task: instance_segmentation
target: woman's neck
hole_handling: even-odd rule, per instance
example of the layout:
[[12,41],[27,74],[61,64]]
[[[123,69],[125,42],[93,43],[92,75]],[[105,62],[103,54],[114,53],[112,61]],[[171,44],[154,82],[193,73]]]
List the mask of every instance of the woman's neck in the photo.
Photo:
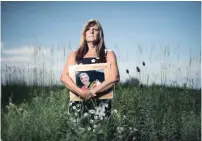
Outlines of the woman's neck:
[[89,42],[91,43],[87,43],[88,47],[88,51],[91,52],[96,52],[96,47],[98,46],[92,43],[94,42]]

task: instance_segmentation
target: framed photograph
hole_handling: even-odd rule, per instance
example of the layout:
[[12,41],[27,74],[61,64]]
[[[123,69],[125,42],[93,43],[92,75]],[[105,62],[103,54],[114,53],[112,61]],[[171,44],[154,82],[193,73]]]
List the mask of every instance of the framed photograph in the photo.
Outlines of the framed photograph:
[[[78,87],[79,87],[84,90],[87,89],[91,89],[97,86],[110,77],[111,70],[110,67],[110,63],[99,63],[97,64],[89,64],[73,65],[69,66],[69,75]],[[96,94],[99,96],[96,98],[101,99],[112,99],[113,97],[113,89],[110,89],[103,92]],[[82,99],[76,94],[71,91],[70,92],[70,101],[82,101]]]

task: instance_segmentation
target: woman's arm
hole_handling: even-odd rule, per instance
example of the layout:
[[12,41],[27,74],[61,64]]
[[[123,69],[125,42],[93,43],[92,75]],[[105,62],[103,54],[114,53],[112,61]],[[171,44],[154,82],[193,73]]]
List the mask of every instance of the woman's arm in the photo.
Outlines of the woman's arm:
[[98,86],[90,90],[91,92],[91,93],[95,94],[101,92],[102,92],[109,89],[110,88],[111,88],[117,83],[120,81],[119,71],[118,69],[117,60],[114,52],[112,51],[108,51],[107,56],[107,63],[108,61],[111,65],[111,70],[110,77],[104,81]]
[[69,75],[69,65],[73,65],[76,64],[75,61],[76,52],[74,51],[75,52],[71,52],[69,56],[67,58],[65,66],[61,76],[61,80],[68,89],[73,92],[79,95],[84,98],[89,95],[90,95],[90,92],[88,91],[84,91],[77,86],[73,81]]

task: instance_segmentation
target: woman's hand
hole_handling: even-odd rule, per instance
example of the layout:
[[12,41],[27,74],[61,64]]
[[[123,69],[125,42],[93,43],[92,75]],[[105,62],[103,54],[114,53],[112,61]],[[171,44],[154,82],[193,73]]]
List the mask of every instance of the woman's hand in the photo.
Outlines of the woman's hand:
[[90,91],[93,96],[98,96],[96,95],[97,91],[97,88],[95,88],[101,84],[102,83],[98,80],[96,80],[94,84],[90,90]]
[[92,88],[91,90],[90,88],[90,92],[93,97],[97,96],[96,93],[96,88]]
[[90,91],[92,90],[87,90],[89,89],[85,90],[81,90],[80,96],[87,100],[95,96],[97,95],[95,95]]
[[97,94],[105,91],[111,88],[117,83],[120,81],[119,71],[118,69],[117,60],[114,52],[112,51],[108,51],[107,56],[107,63],[110,63],[110,68],[111,70],[110,77],[109,77],[102,82],[100,84],[98,81],[98,85],[94,85],[94,88],[91,89],[91,93],[93,94]]

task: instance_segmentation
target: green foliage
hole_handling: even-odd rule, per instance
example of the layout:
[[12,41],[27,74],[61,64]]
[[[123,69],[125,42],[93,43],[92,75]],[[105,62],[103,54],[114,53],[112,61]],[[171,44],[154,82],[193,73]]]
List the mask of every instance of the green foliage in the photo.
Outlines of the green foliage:
[[128,85],[139,86],[140,82],[140,80],[134,77],[131,77],[127,79],[126,80],[123,84]]
[[[199,141],[201,137],[200,120],[200,114],[201,100],[200,91],[192,89],[172,87],[158,86],[144,87],[142,88],[129,85],[122,85],[120,84],[116,86],[113,102],[112,100],[112,113],[111,117],[99,122],[95,123],[96,127],[93,131],[88,125],[81,127],[80,121],[73,123],[71,117],[68,113],[68,90],[63,87],[56,87],[48,89],[40,89],[36,88],[32,91],[30,93],[29,101],[24,101],[20,103],[9,103],[2,112],[2,140],[7,141],[56,141],[68,141],[70,140],[75,141],[79,140],[86,141],[101,141],[105,140],[116,141],[130,141],[135,140],[150,141],[179,141],[177,140]],[[86,120],[83,116],[81,120]]]

